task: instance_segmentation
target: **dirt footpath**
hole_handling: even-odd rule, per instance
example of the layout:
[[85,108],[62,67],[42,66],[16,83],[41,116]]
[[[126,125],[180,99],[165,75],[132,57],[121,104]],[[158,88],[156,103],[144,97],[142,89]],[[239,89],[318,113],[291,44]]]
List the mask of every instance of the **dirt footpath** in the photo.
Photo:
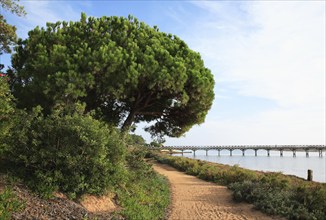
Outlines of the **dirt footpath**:
[[261,220],[274,219],[278,218],[272,218],[252,208],[252,205],[245,203],[235,203],[232,199],[232,192],[225,187],[201,180],[197,178],[178,171],[167,165],[155,163],[153,167],[157,172],[167,177],[170,182],[172,190],[172,205],[170,214],[168,219],[178,220],[200,220],[213,219],[230,220],[247,219],[245,220],[254,219]]

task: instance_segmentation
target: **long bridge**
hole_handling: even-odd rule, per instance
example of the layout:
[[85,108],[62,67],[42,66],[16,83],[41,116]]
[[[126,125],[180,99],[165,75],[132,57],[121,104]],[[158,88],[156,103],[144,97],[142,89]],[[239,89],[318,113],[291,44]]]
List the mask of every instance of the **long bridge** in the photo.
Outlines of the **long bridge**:
[[[258,150],[263,150],[267,151],[267,156],[270,156],[270,151],[279,151],[281,157],[283,156],[283,152],[286,151],[292,151],[293,153],[293,157],[296,157],[296,152],[306,152],[306,156],[309,157],[309,152],[317,152],[319,153],[319,157],[323,157],[323,151],[325,151],[326,153],[326,145],[228,145],[226,146],[161,146],[160,149],[163,150],[168,150],[172,153],[173,150],[177,150],[182,152],[181,153],[183,154],[185,150],[189,150],[193,151],[195,156],[197,150],[202,150],[206,151],[206,156],[208,155],[208,151],[211,150],[217,150],[218,152],[218,156],[220,156],[220,152],[223,150],[227,150],[230,152],[230,156],[232,156],[232,152],[235,150],[240,150],[242,151],[242,155],[245,156],[245,151],[248,150],[254,150],[255,154],[256,157],[257,155]],[[154,150],[154,147],[150,147],[153,148]]]

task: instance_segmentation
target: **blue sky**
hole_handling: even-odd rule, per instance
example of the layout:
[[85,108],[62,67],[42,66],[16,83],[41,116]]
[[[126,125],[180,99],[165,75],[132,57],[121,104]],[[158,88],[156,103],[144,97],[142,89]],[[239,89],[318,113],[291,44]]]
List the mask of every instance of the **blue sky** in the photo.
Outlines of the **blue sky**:
[[[19,37],[26,38],[27,32],[37,26],[44,26],[46,22],[54,22],[60,20],[79,20],[81,12],[85,12],[89,16],[124,16],[133,15],[151,26],[157,25],[161,31],[175,34],[185,41],[191,49],[200,52],[206,66],[213,72],[216,83],[215,88],[216,97],[212,108],[207,116],[205,123],[194,127],[182,138],[167,138],[167,145],[277,144],[325,144],[325,10],[326,6],[324,1],[164,1],[27,1],[22,0],[21,4],[25,6],[27,13],[26,18],[19,18],[3,12],[8,22],[17,26]],[[140,124],[136,132],[149,140],[149,136],[142,131],[144,124]],[[1,62],[10,65],[10,56],[1,56]]]

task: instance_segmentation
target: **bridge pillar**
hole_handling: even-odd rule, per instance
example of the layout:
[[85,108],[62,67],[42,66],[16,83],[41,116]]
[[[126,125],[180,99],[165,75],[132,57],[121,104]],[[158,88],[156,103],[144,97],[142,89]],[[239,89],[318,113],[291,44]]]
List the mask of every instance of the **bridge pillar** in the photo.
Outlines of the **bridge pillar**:
[[234,150],[230,150],[230,156],[232,156],[232,151]]
[[182,148],[181,153],[183,157],[184,154],[184,150]]
[[319,150],[319,157],[323,157],[323,150]]
[[306,157],[309,157],[309,152],[310,151],[306,150]]
[[196,150],[193,150],[194,154],[195,157],[196,155]]
[[280,150],[280,156],[283,157],[283,150]]
[[245,151],[246,150],[242,149],[242,156],[245,156]]
[[267,155],[269,158],[270,154],[270,150],[267,150]]
[[255,149],[255,156],[257,156],[257,149]]
[[208,150],[206,150],[206,156],[208,156]]
[[293,150],[293,157],[296,157],[296,150]]
[[218,149],[218,156],[220,156],[220,151],[222,150]]

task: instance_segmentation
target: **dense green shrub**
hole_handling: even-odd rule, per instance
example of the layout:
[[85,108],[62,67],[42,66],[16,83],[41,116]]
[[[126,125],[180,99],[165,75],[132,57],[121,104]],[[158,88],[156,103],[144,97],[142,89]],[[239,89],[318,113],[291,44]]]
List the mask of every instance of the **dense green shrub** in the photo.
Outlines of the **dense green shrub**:
[[309,187],[303,186],[295,187],[283,186],[264,181],[246,181],[233,183],[229,187],[233,192],[235,200],[240,201],[245,201],[254,203],[256,207],[269,214],[280,215],[287,217],[289,219],[325,219],[326,215],[326,198],[325,187],[320,186],[316,187]]
[[[298,210],[304,210],[303,214],[305,214],[309,213],[309,216],[313,216],[317,219],[326,219],[326,185],[316,185],[300,184],[300,185],[296,187],[293,189],[294,193],[292,199],[293,201],[297,201],[295,208]],[[300,217],[296,219],[303,219],[299,212],[297,211],[293,217],[299,216]]]
[[131,148],[126,157],[127,165],[130,171],[134,171],[144,175],[146,175],[146,173],[152,171],[151,166],[144,162],[145,154],[146,156],[146,151],[142,150],[142,148]]
[[10,128],[13,124],[11,118],[12,115],[14,111],[14,108],[13,97],[10,92],[6,77],[0,76],[0,160],[1,158],[1,154],[4,150],[5,146],[4,138],[8,136]]
[[219,182],[221,178],[220,176],[224,174],[223,173],[214,167],[208,164],[204,164],[201,168],[200,173],[199,171],[198,177],[205,180],[215,182]]
[[59,190],[67,193],[72,197],[83,193],[100,194],[104,192],[107,188],[121,182],[125,175],[123,166],[125,149],[118,132],[99,121],[95,120],[89,115],[83,115],[80,110],[70,114],[66,114],[62,111],[56,111],[51,115],[44,117],[41,113],[41,108],[35,108],[31,114],[21,111],[17,119],[19,121],[11,131],[12,134],[8,141],[10,148],[6,153],[7,162],[12,164],[14,169],[13,171],[20,176],[27,182],[29,186],[45,196],[49,195],[55,190]]
[[268,184],[259,181],[253,182],[249,180],[245,180],[247,181],[238,182],[230,184],[229,187],[233,192],[234,198],[237,201],[246,201],[252,203],[254,203],[257,208],[260,209],[266,213],[270,214],[287,216],[289,214],[293,211],[292,207],[293,205],[291,200],[292,192],[287,190],[281,190],[276,187],[272,187]]

